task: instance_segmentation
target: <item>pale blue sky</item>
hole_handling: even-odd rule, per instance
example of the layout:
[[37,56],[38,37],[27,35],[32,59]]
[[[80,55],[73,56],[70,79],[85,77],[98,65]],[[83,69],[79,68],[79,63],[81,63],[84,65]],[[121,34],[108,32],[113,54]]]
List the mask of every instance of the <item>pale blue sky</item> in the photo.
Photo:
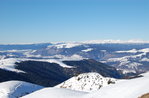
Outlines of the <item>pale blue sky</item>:
[[116,40],[117,39],[123,40],[136,39],[148,40],[149,36],[149,0],[0,0],[0,43],[31,43],[61,41],[76,41],[93,40],[112,39]]

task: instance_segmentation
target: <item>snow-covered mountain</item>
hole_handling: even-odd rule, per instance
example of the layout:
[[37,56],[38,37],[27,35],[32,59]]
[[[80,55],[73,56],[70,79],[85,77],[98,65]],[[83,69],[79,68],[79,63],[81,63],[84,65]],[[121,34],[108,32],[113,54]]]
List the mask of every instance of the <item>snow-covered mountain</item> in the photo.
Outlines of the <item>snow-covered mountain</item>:
[[24,71],[17,69],[16,68],[17,65],[15,64],[18,63],[25,61],[37,61],[46,62],[58,64],[60,66],[66,68],[74,68],[71,66],[69,66],[63,63],[62,61],[54,59],[34,59],[20,58],[4,58],[0,60],[0,69],[2,69],[15,72],[20,73],[18,72],[26,73]]
[[102,62],[107,64],[110,65],[111,65],[119,69],[123,70],[124,73],[131,72],[139,72],[148,71],[149,69],[148,62],[149,64],[149,48],[145,48],[143,49],[135,49],[124,51],[115,51],[115,54],[119,57],[108,58],[107,60],[103,60]]
[[149,93],[148,82],[149,84],[149,73],[145,73],[147,74],[143,74],[143,77],[136,78],[134,79],[124,80],[120,80],[115,83],[117,84],[112,84],[108,86],[104,87],[97,91],[88,93],[75,91],[62,88],[46,88],[35,92],[31,94],[27,95],[21,98],[45,98],[49,97],[56,98],[137,98],[143,95],[144,94]]
[[0,59],[3,58],[18,58],[37,59],[62,59],[66,61],[67,60],[73,60],[92,59],[105,63],[109,65],[118,68],[116,69],[124,70],[124,73],[131,73],[131,72],[135,73],[139,73],[144,72],[149,70],[149,43],[148,41],[128,40],[130,41],[112,40],[98,40],[94,41],[74,42],[64,42],[36,44],[22,45],[0,45]]
[[79,91],[83,91],[87,92],[99,90],[100,88],[108,85],[111,84],[115,83],[116,79],[112,78],[104,77],[97,73],[85,73],[81,74],[77,76],[75,76],[64,82],[56,86],[56,87],[61,88],[67,88],[73,90]]
[[[39,89],[33,89],[28,90],[29,85],[25,82],[29,82],[44,86],[54,86],[60,84],[56,87],[52,88],[46,88],[40,91],[40,90],[30,95],[25,97],[32,98],[38,98],[45,97],[49,96],[53,98],[77,98],[75,97],[82,98],[136,98],[148,92],[149,90],[147,85],[149,82],[148,78],[149,74],[144,74],[144,77],[128,80],[118,80],[115,84],[107,85],[116,81],[113,78],[126,78],[129,76],[133,76],[139,73],[149,71],[149,41],[135,41],[105,40],[103,41],[99,40],[97,41],[75,42],[65,42],[51,43],[29,44],[22,44],[18,45],[14,44],[8,45],[0,45],[0,98],[2,95],[6,97],[9,96],[21,96]],[[18,82],[9,80],[21,80]],[[92,93],[86,93],[86,92],[95,91]],[[5,81],[9,81],[11,83],[3,82]],[[106,77],[114,77],[112,78],[105,78]],[[89,73],[87,74],[81,74],[83,73]],[[27,81],[22,83],[21,81]],[[61,86],[63,88],[57,88]],[[8,88],[7,90],[2,88]],[[63,89],[67,87],[69,89]],[[74,90],[80,90],[78,91],[72,91]],[[127,91],[131,89],[131,92]],[[78,92],[80,91],[86,91],[84,92]],[[101,89],[98,91],[99,87]],[[123,71],[123,74],[120,72]]]
[[0,69],[2,69],[10,71],[19,72],[24,72],[20,70],[19,70],[14,67],[16,66],[15,63],[18,62],[23,61],[23,59],[19,60],[21,59],[13,58],[8,58],[6,59],[1,59],[0,62]]
[[149,73],[145,73],[144,75],[143,73],[143,77],[135,78],[136,79],[125,80],[121,80],[116,83],[117,84],[111,85],[110,85],[106,87],[101,88],[100,91],[98,91],[94,93],[86,95],[85,94],[86,98],[137,98],[144,94],[149,93],[148,82],[149,84]]
[[36,59],[18,58],[5,58],[0,60],[0,82],[8,81],[13,80],[17,80],[29,82],[40,85],[45,86],[54,86],[65,81],[70,78],[79,74],[83,73],[92,72],[96,72],[104,76],[116,78],[123,78],[123,75],[113,67],[107,65],[90,59],[79,60],[69,61],[63,61],[56,59]]
[[34,92],[34,91],[42,89],[44,87],[41,86],[29,83],[20,81],[6,81],[8,82],[4,82],[0,83],[0,98],[18,98],[27,94]]
[[123,42],[119,41],[113,42],[115,41],[105,41],[101,42],[99,41],[95,42],[73,43],[68,43],[49,46],[47,48],[38,50],[32,54],[34,55],[38,55],[39,53],[42,57],[43,56],[51,58],[62,59],[72,58],[74,55],[81,59],[83,58],[87,58],[94,59],[98,61],[102,62],[115,67],[121,70],[124,70],[124,73],[128,73],[132,72],[135,73],[139,73],[144,72],[149,70],[149,65],[148,67],[149,61],[149,50],[148,52],[149,47],[149,43],[138,42],[137,40],[136,44],[134,41]]

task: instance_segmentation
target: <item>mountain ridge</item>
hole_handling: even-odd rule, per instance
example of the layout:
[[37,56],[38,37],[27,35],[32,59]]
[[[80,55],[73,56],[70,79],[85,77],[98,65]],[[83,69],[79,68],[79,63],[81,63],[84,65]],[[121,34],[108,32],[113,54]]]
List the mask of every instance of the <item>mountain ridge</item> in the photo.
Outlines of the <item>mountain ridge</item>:
[[63,61],[64,64],[68,65],[67,67],[59,65],[58,63],[43,61],[30,60],[24,61],[24,60],[20,62],[16,62],[14,67],[15,67],[16,70],[19,70],[23,72],[18,72],[10,71],[5,69],[1,69],[0,67],[0,82],[2,82],[12,80],[19,80],[28,82],[36,84],[43,86],[54,86],[76,75],[87,72],[95,72],[99,73],[104,76],[118,78],[122,78],[123,76],[122,74],[113,67],[106,65],[102,63],[98,62],[94,60],[90,60],[72,61]]

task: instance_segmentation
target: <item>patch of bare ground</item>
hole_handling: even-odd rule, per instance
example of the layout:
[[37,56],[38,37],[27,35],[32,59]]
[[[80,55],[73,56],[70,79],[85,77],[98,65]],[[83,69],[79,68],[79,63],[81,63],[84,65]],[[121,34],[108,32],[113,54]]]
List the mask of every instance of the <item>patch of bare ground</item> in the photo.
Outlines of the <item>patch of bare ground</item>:
[[145,94],[138,98],[149,98],[149,93]]

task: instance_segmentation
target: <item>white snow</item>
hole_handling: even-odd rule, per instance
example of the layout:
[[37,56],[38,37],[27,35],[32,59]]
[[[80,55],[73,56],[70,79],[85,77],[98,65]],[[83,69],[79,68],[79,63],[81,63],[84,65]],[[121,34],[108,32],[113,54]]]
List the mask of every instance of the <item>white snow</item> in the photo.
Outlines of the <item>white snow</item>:
[[132,63],[128,63],[127,67],[128,65],[128,68],[136,68],[141,65],[143,65],[141,63],[133,62]]
[[61,44],[49,45],[48,48],[54,47],[53,46],[57,48],[71,48],[82,45],[79,43],[71,42],[69,43],[63,43]]
[[127,69],[119,69],[117,70],[122,70],[123,75],[124,74],[131,73],[136,73],[136,71],[135,70]]
[[26,57],[39,57],[43,59],[56,59],[57,60],[58,59],[60,61],[76,61],[86,59],[88,58],[85,58],[77,54],[74,54],[70,56],[68,56],[57,54],[59,55],[48,56],[34,55],[29,55]]
[[81,51],[85,52],[88,52],[93,50],[93,48],[89,48]]
[[61,60],[66,61],[77,61],[85,59],[88,59],[86,58],[85,58],[77,54],[75,54],[71,56],[63,56],[61,59]]
[[131,49],[133,50],[123,51],[116,51],[116,53],[135,53],[139,52],[135,49]]
[[149,62],[149,59],[148,58],[144,58],[139,61],[144,61]]
[[143,49],[138,50],[134,49],[125,51],[117,51],[114,53],[134,53],[141,52],[145,53],[149,52],[149,48],[145,48]]
[[122,80],[115,84],[114,85],[110,85],[106,87],[101,88],[100,90],[94,93],[89,93],[91,94],[86,95],[86,98],[137,98],[142,95],[146,93],[149,93],[149,86],[148,88],[149,80],[149,73],[144,74],[144,77],[128,80]]
[[23,72],[23,73],[25,72],[17,69],[15,69],[15,63],[18,62],[22,61],[22,60],[14,58],[9,58],[5,59],[1,59],[0,62],[0,69],[4,69],[10,71],[19,72]]
[[91,44],[140,44],[149,43],[149,41],[137,40],[92,40],[88,41],[76,42],[56,42],[52,44],[54,45],[50,45],[46,48],[50,48],[54,46],[54,47],[59,48],[71,48],[82,45]]
[[79,92],[74,91],[66,89],[58,88],[49,88],[43,89],[28,95],[21,98],[48,98],[46,97],[55,98],[137,98],[142,95],[146,93],[149,93],[149,86],[148,88],[149,82],[149,72],[145,74],[143,74],[143,77],[133,79],[125,80],[119,80],[116,84],[108,85],[110,86],[103,87],[99,90],[94,92],[89,93]]
[[77,76],[75,76],[64,82],[56,86],[56,87],[61,88],[67,88],[73,90],[79,91],[83,91],[87,92],[94,91],[98,90],[102,87],[109,85],[110,82],[115,83],[116,79],[110,78],[107,77],[107,78],[100,75],[101,74],[95,73],[91,72],[93,73],[87,73],[81,74]]
[[137,40],[92,40],[88,41],[85,41],[81,43],[90,44],[112,44],[110,43],[119,44],[140,44],[149,43],[149,41]]
[[46,62],[59,64],[61,67],[68,68],[74,68],[74,67],[64,64],[62,61],[54,59],[42,59],[44,60],[39,60],[37,61],[42,61]]
[[149,48],[147,48],[139,50],[139,52],[144,52],[145,53],[149,52]]
[[8,82],[4,82],[0,83],[0,98],[17,98],[27,94],[32,93],[32,92],[43,88],[42,86],[37,85],[25,82],[19,81],[6,81]]
[[28,60],[35,61],[40,61],[44,62],[55,63],[62,67],[67,68],[74,68],[74,67],[64,64],[61,60],[51,59],[34,59],[20,58],[8,58],[6,59],[1,59],[0,62],[0,69],[2,69],[10,71],[17,72],[17,73],[20,72],[24,73],[26,72],[16,69],[15,66],[16,66],[15,63],[18,62],[18,63],[22,61],[30,61]]
[[55,63],[62,67],[67,68],[75,68],[72,66],[67,65],[61,61],[64,61],[60,59],[26,59],[27,62],[28,60],[35,61],[39,61],[44,62]]
[[45,58],[44,57],[44,56],[39,55],[41,54],[36,55],[32,54],[38,50],[30,50],[23,53],[26,57],[38,57],[36,58],[41,57]]
[[132,59],[137,59],[137,58],[141,59],[142,56],[146,55],[146,53],[139,53],[141,54],[133,55],[125,56],[117,58],[111,58],[106,61],[107,62],[119,62],[121,63],[117,66],[126,66],[134,68],[133,67],[135,66],[139,66],[143,64],[133,61],[135,62],[129,61]]
[[12,49],[14,50],[8,50],[0,51],[1,53],[6,52],[13,52],[11,53],[15,52],[13,53],[19,52],[23,52],[32,51],[28,49],[24,50],[16,50]]
[[64,61],[61,59],[26,59],[27,62],[27,60],[36,61],[40,61],[44,62],[55,63],[62,67],[67,68],[74,68],[74,67],[67,65],[61,61]]
[[0,55],[0,60],[4,59],[6,56],[4,55]]
[[82,92],[70,90],[62,88],[45,88],[41,90],[40,90],[28,95],[21,97],[22,98],[82,98],[80,97],[87,93],[83,92]]
[[[104,43],[102,44],[107,43],[127,43],[125,44],[134,43],[134,44],[141,43],[139,44],[149,43],[149,41],[142,40],[138,39],[122,40],[117,39],[119,40],[117,40],[108,39],[104,40],[91,40],[78,42],[74,41],[69,41],[65,42],[67,41],[63,42],[65,41],[53,42],[48,43],[51,44],[56,45],[68,43],[69,43],[71,47],[72,45],[71,46],[72,43],[79,44],[83,44],[81,43],[88,44],[99,44]],[[16,43],[2,44],[0,45],[26,45],[39,44],[46,43],[44,42],[40,43]]]

